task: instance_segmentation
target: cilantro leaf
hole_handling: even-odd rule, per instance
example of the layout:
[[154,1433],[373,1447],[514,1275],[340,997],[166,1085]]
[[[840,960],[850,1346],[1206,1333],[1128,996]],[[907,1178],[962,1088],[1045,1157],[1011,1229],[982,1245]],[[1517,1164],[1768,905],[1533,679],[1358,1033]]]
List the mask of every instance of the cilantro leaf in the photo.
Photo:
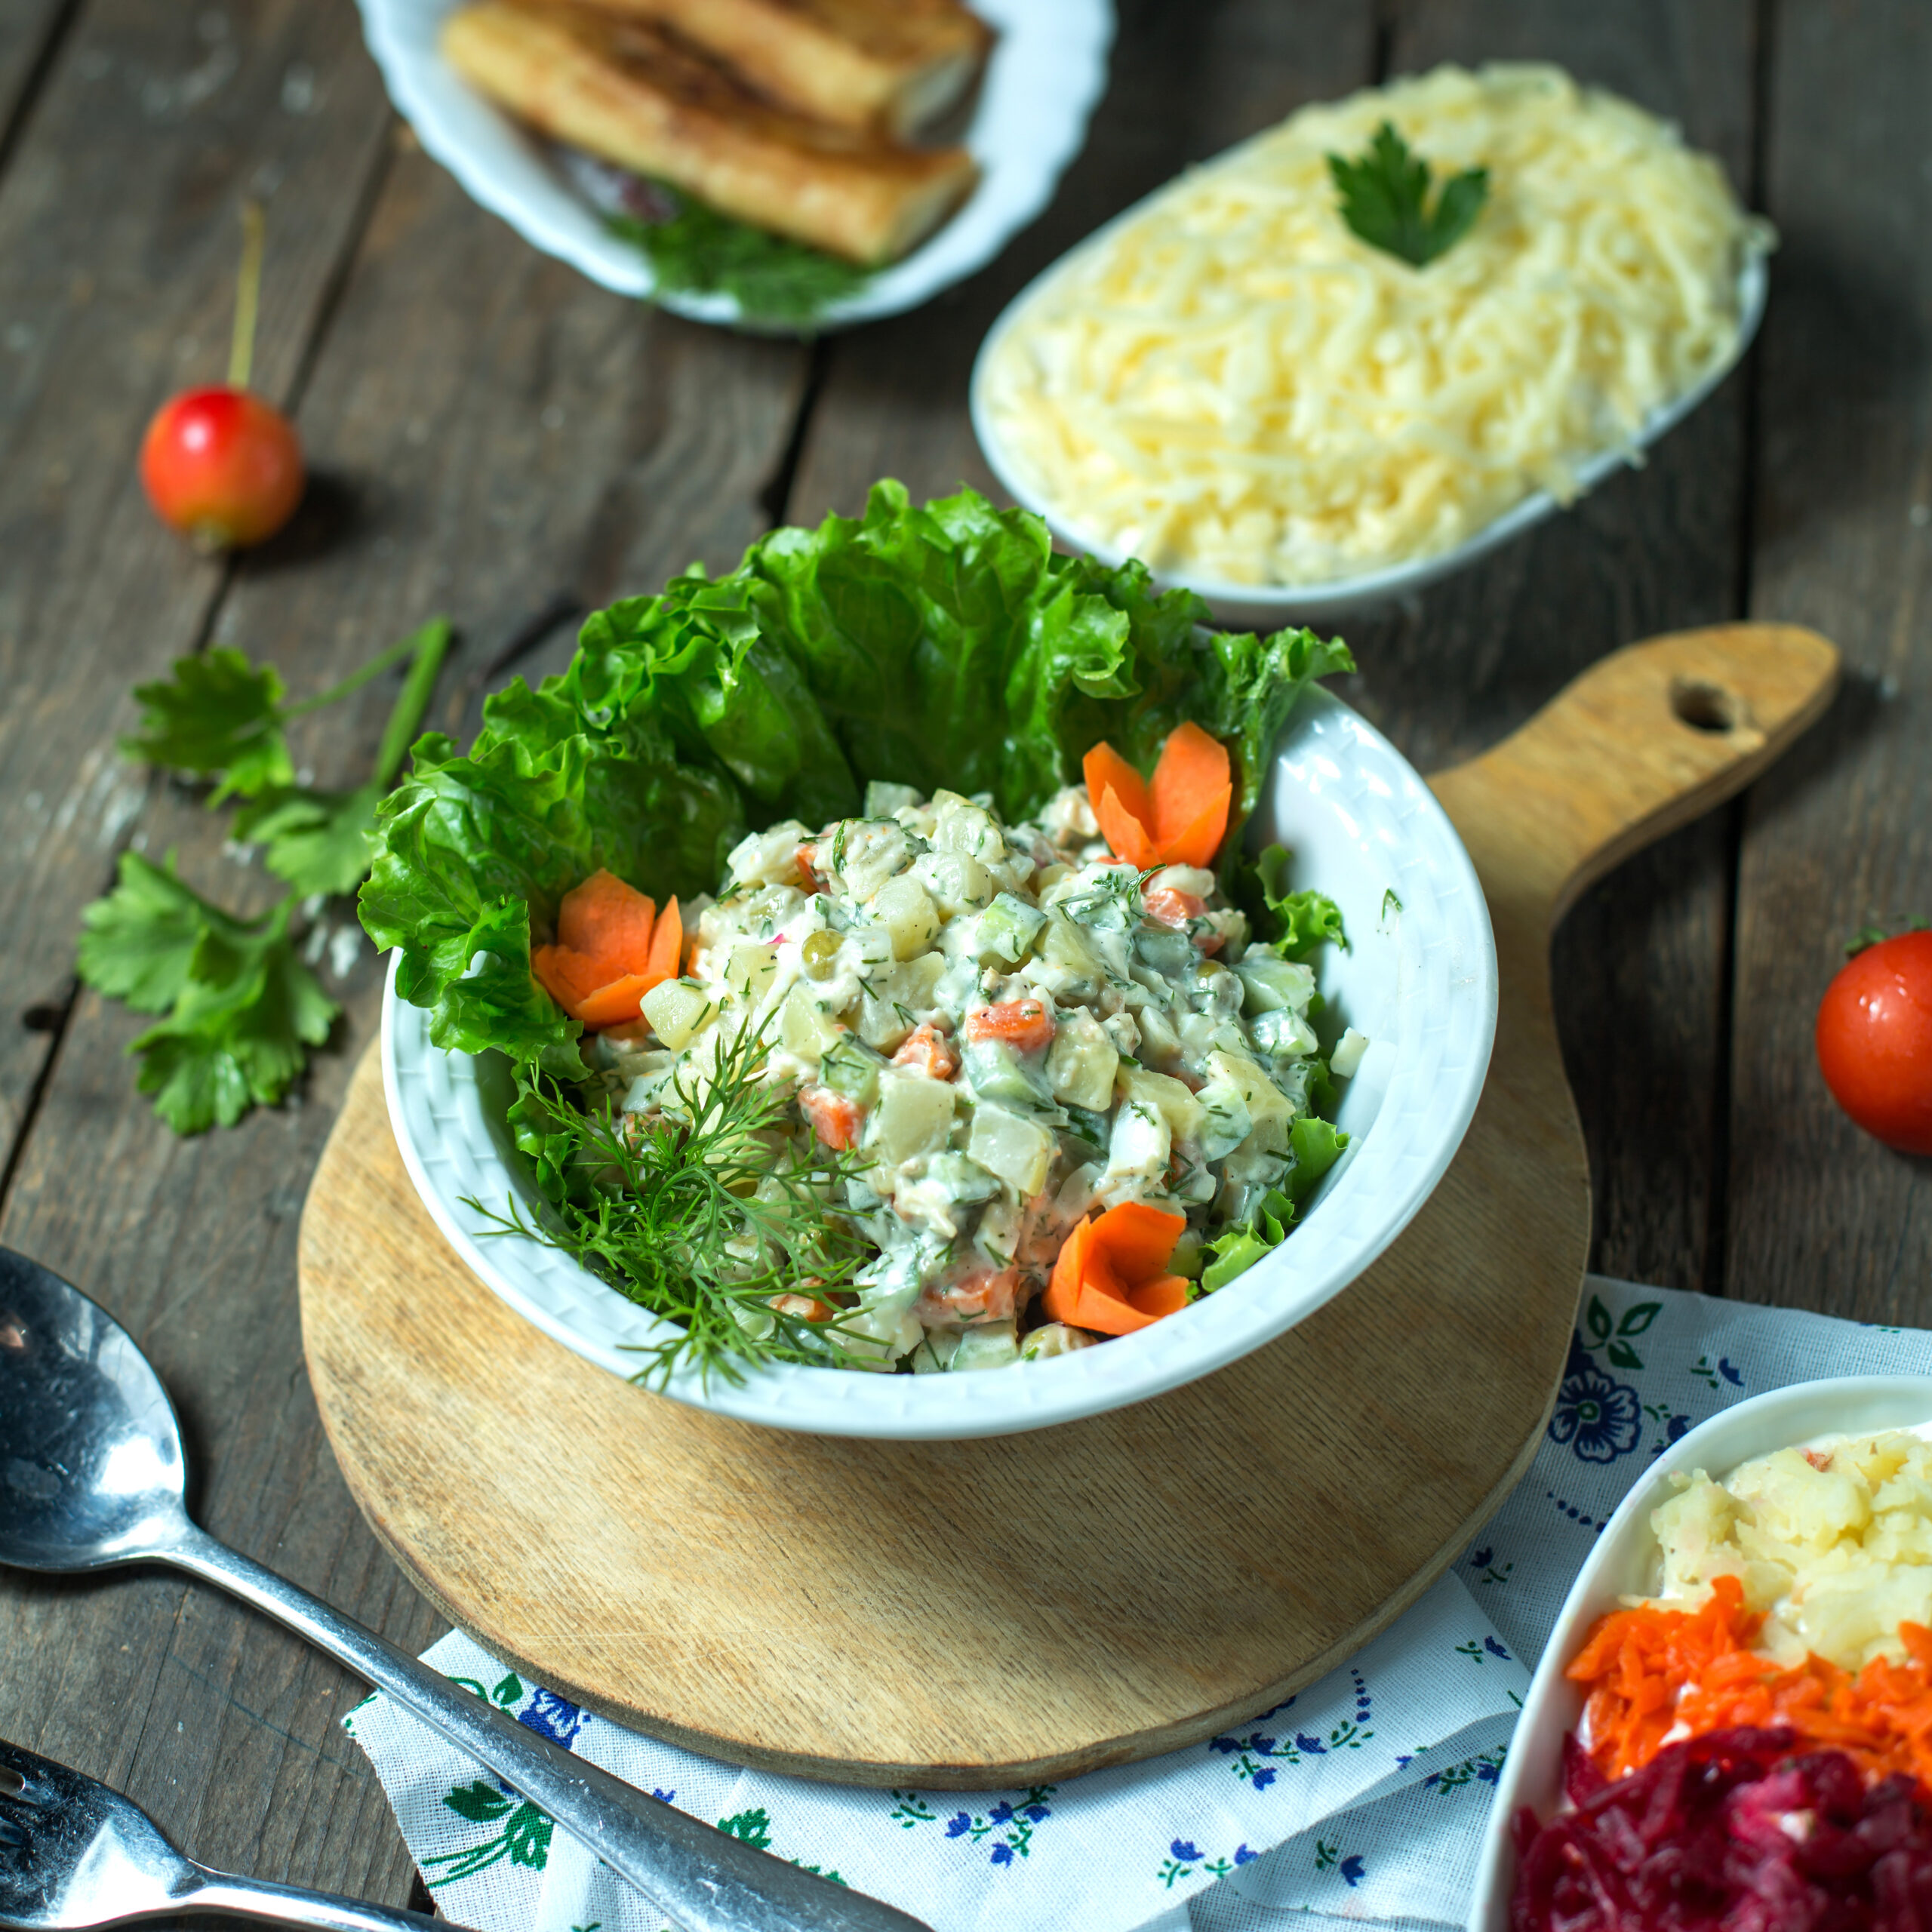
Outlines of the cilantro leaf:
[[722,293],[736,298],[745,320],[796,325],[810,323],[829,306],[856,294],[869,280],[869,271],[814,248],[753,226],[666,189],[661,191],[678,203],[677,211],[668,221],[648,222],[624,216],[611,217],[612,231],[641,250],[651,262],[658,291],[695,294]]
[[238,842],[265,844],[264,863],[269,871],[290,883],[299,897],[354,894],[369,870],[377,808],[386,786],[373,780],[348,792],[328,792],[296,787],[273,787],[242,808],[234,820],[232,835]]
[[1281,844],[1272,844],[1263,850],[1249,875],[1251,888],[1257,885],[1262,901],[1279,931],[1266,944],[1284,959],[1303,961],[1323,944],[1334,942],[1346,950],[1348,946],[1341,910],[1332,899],[1315,890],[1291,891],[1287,881],[1291,857]]
[[1487,198],[1487,170],[1480,167],[1456,174],[1444,182],[1432,209],[1426,207],[1432,173],[1427,163],[1413,154],[1390,122],[1383,122],[1365,155],[1353,162],[1331,152],[1327,158],[1343,220],[1359,239],[1419,269],[1439,257],[1470,230]]
[[235,793],[251,797],[269,786],[290,784],[295,776],[282,730],[284,686],[272,666],[253,667],[241,652],[225,646],[176,661],[171,678],[137,687],[133,695],[144,712],[142,732],[120,741],[124,757],[220,780],[211,804]]
[[305,1047],[321,1044],[339,1009],[297,955],[288,933],[293,896],[284,899],[263,920],[245,926],[198,900],[211,916],[195,951],[192,971],[167,1017],[133,1041],[128,1050],[142,1060],[137,1088],[154,1096],[156,1111],[177,1134],[193,1135],[214,1124],[233,1125],[251,1104],[272,1104],[281,1099],[306,1063]]

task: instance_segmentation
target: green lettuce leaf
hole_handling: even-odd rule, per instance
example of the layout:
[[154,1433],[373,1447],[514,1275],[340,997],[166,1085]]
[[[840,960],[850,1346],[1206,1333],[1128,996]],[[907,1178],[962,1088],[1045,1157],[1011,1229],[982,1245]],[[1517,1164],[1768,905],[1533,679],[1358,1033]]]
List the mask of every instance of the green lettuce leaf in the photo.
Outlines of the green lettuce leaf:
[[1257,927],[1272,926],[1275,934],[1264,943],[1280,956],[1293,961],[1305,961],[1324,944],[1334,943],[1346,951],[1349,946],[1340,909],[1331,898],[1315,889],[1293,890],[1288,883],[1291,855],[1278,843],[1264,848],[1252,868],[1247,869],[1246,882],[1251,886],[1251,899],[1257,893],[1267,915],[1256,920]]
[[1102,737],[1146,771],[1171,730],[1190,718],[1230,745],[1238,793],[1223,857],[1231,863],[1281,725],[1311,679],[1354,666],[1345,646],[1297,629],[1265,638],[1208,631],[1206,606],[1188,592],[1156,592],[1145,568],[1056,555],[1043,521],[1023,510],[999,510],[973,491],[916,506],[899,483],[875,485],[863,516],[770,532],[724,577],[690,571],[657,595],[623,600],[587,620],[572,665],[532,692],[519,681],[485,704],[484,729],[466,756],[433,734],[417,744],[413,772],[381,807],[374,874],[361,895],[364,924],[380,948],[401,947],[398,990],[432,1014],[432,1038],[448,1048],[571,1057],[577,1029],[530,978],[531,943],[549,937],[561,894],[602,865],[660,898],[715,889],[726,853],[745,831],[795,817],[814,826],[858,812],[868,780],[992,793],[1009,820],[1037,812]]

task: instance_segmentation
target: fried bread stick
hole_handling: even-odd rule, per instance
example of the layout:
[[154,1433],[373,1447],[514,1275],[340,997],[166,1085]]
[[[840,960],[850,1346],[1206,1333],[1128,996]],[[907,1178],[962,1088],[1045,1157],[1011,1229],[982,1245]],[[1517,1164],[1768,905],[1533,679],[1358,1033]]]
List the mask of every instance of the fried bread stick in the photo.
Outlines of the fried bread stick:
[[958,0],[593,0],[600,8],[664,25],[734,69],[771,99],[807,115],[838,125],[903,136],[952,106],[976,79],[994,38],[991,29]]
[[937,226],[974,186],[977,167],[962,148],[917,151],[804,118],[761,100],[731,74],[685,42],[648,23],[584,6],[485,0],[451,15],[442,29],[442,49],[457,70],[521,119],[557,140],[682,189],[720,211],[869,266],[896,260]]

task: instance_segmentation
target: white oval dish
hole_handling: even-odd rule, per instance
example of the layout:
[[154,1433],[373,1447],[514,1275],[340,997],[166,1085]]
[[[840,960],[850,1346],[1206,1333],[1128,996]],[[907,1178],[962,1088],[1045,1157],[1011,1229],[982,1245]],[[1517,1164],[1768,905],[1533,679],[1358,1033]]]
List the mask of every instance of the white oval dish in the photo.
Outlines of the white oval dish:
[[1582,1717],[1584,1697],[1564,1673],[1596,1618],[1619,1607],[1623,1595],[1647,1594],[1655,1585],[1657,1551],[1649,1515],[1671,1495],[1670,1475],[1701,1468],[1718,1480],[1745,1461],[1786,1446],[1801,1446],[1823,1436],[1932,1424],[1932,1376],[1860,1376],[1798,1383],[1740,1402],[1690,1431],[1656,1461],[1606,1523],[1563,1606],[1533,1678],[1494,1796],[1469,1921],[1471,1932],[1506,1932],[1516,1865],[1509,1822],[1524,1804],[1546,1821],[1555,1814],[1561,1796],[1562,1740]]
[[[811,325],[814,334],[906,311],[979,269],[1047,207],[1063,171],[1081,148],[1090,114],[1104,90],[1114,26],[1111,0],[973,0],[974,8],[998,33],[964,140],[983,170],[975,192],[944,226],[904,260],[877,272],[856,296],[829,307]],[[366,39],[392,100],[429,155],[448,169],[474,200],[507,222],[534,246],[570,263],[592,280],[624,295],[651,296],[653,272],[640,251],[611,232],[602,215],[574,185],[545,145],[470,87],[443,60],[436,42],[440,22],[459,0],[359,0]],[[665,294],[661,306],[692,319],[780,334],[801,331],[765,322],[743,321],[735,298],[724,295]]]
[[[1444,1172],[1473,1115],[1494,1041],[1498,982],[1488,912],[1472,866],[1452,824],[1423,780],[1380,734],[1339,700],[1317,688],[1291,715],[1257,819],[1260,835],[1294,849],[1297,883],[1318,885],[1340,904],[1352,944],[1346,953],[1330,946],[1319,979],[1324,996],[1373,1042],[1355,1079],[1345,1084],[1339,1124],[1357,1137],[1284,1244],[1229,1287],[1140,1333],[1047,1361],[959,1374],[887,1375],[779,1364],[750,1372],[741,1386],[674,1377],[666,1392],[678,1400],[749,1421],[817,1433],[904,1439],[959,1439],[1018,1432],[1093,1415],[1158,1394],[1223,1367],[1304,1318],[1359,1275],[1406,1225]],[[429,1042],[427,1014],[396,996],[393,962],[383,1002],[381,1051],[389,1117],[411,1181],[441,1230],[483,1282],[554,1339],[617,1375],[637,1372],[635,1349],[667,1334],[667,1327],[566,1257],[525,1238],[491,1236],[466,1198],[495,1204],[513,1191],[537,1210],[503,1118],[507,1082],[488,1060],[441,1051]]]
[[[1160,586],[1191,589],[1205,599],[1223,626],[1270,631],[1296,622],[1324,619],[1407,595],[1464,568],[1564,508],[1547,491],[1529,495],[1451,550],[1346,579],[1298,586],[1243,585],[1183,571],[1155,570]],[[1008,305],[989,331],[976,357],[968,393],[971,421],[981,451],[997,479],[1014,500],[1041,515],[1065,544],[1112,565],[1124,561],[1126,553],[1084,533],[1035,488],[996,435],[985,399],[986,373],[998,344],[1034,297],[1166,189],[1163,188],[1109,222],[1043,271]],[[1759,325],[1767,297],[1768,275],[1764,256],[1755,251],[1747,255],[1739,277],[1740,332],[1734,353],[1680,396],[1651,413],[1631,446],[1604,451],[1579,466],[1578,496],[1593,488],[1671,429],[1711,393],[1743,358]]]

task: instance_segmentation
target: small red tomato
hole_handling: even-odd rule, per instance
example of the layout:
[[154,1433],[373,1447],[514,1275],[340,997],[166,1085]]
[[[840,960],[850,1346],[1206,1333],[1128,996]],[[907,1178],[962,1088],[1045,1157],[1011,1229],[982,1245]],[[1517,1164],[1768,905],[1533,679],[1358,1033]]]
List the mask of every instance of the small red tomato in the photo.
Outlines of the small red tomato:
[[146,494],[162,518],[207,550],[251,546],[267,540],[288,521],[303,494],[304,471],[300,445],[293,424],[272,405],[245,389],[214,386],[181,393],[165,403],[152,419],[143,442],[140,472]]
[[1820,1068],[1834,1097],[1855,1122],[1874,1137],[1902,1152],[1932,1155],[1932,930],[1900,934],[1860,952],[1840,971],[1827,991],[1817,1016],[1815,1039]]

